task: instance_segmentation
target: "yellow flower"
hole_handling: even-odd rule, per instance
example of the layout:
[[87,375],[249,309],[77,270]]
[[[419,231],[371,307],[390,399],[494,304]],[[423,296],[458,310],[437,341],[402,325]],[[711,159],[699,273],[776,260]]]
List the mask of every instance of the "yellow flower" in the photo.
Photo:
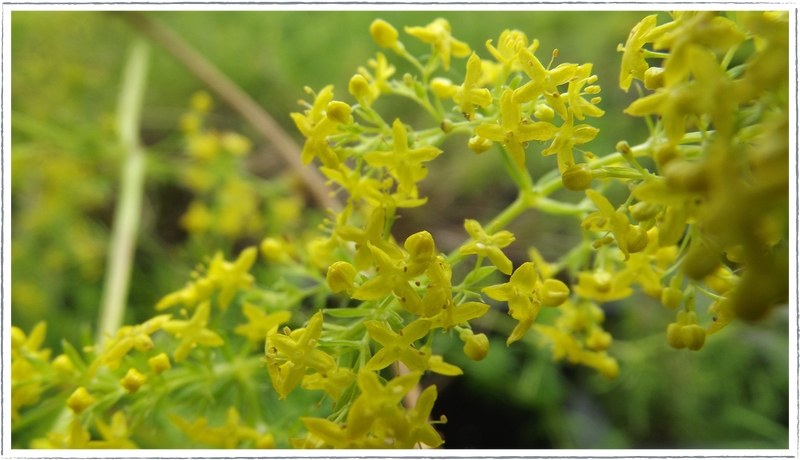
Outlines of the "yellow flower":
[[452,37],[450,25],[448,21],[442,18],[438,18],[424,27],[405,27],[405,32],[427,43],[432,44],[434,50],[442,60],[444,69],[449,71],[450,58],[451,54],[456,57],[466,57],[470,52],[470,47],[466,44]]
[[50,349],[39,350],[46,337],[47,325],[45,321],[41,321],[34,326],[29,335],[27,335],[20,329],[16,327],[12,327],[12,348],[13,356],[24,356],[29,355],[45,361],[49,359],[51,353]]
[[339,368],[335,372],[328,374],[320,372],[304,376],[301,385],[302,389],[315,390],[324,390],[326,394],[330,396],[334,401],[338,400],[344,390],[355,380],[356,376],[349,368]]
[[393,152],[371,152],[363,157],[371,167],[387,167],[394,177],[398,179],[400,193],[410,194],[416,187],[415,183],[427,177],[427,170],[421,163],[433,160],[443,152],[434,146],[426,146],[415,149],[409,149],[408,142],[408,133],[400,120],[396,119],[393,124]]
[[352,294],[352,298],[366,301],[377,300],[393,293],[400,299],[402,306],[410,312],[421,311],[422,301],[409,282],[426,271],[435,260],[433,239],[429,233],[424,231],[410,236],[406,241],[404,246],[409,253],[405,260],[393,259],[382,250],[369,242],[367,243],[371,251],[376,264],[377,276],[365,282]]
[[538,277],[532,262],[527,262],[518,267],[511,276],[509,282],[501,285],[488,287],[481,291],[494,300],[507,301],[510,315],[519,322],[507,340],[507,346],[523,337],[533,324],[541,308],[541,303],[538,299],[534,299]]
[[513,91],[513,99],[514,103],[523,103],[536,100],[543,95],[549,106],[566,121],[567,115],[567,110],[558,90],[558,86],[568,82],[575,74],[578,68],[577,64],[561,64],[552,70],[546,69],[530,50],[521,47],[518,58],[525,72],[532,80]]
[[736,317],[732,307],[732,302],[726,297],[711,304],[709,308],[709,313],[717,315],[714,319],[714,321],[709,327],[706,332],[707,335],[714,334],[726,326]]
[[120,385],[124,388],[131,394],[135,394],[142,385],[147,382],[147,377],[134,368],[130,368],[125,377],[120,380]]
[[489,236],[479,223],[475,220],[467,219],[465,222],[465,228],[473,240],[460,248],[460,255],[476,254],[482,256],[488,257],[493,264],[502,272],[508,275],[512,274],[513,264],[508,258],[501,250],[511,244],[515,239],[513,235],[508,231],[500,231]]
[[509,70],[517,71],[523,69],[517,58],[520,48],[527,48],[532,54],[538,49],[539,43],[535,38],[529,48],[527,36],[523,32],[516,30],[511,31],[507,29],[502,32],[498,41],[498,47],[496,48],[491,44],[492,40],[487,40],[486,46],[490,53]]
[[161,353],[154,357],[149,359],[148,362],[152,369],[155,375],[157,376],[166,371],[171,369],[171,365],[168,357],[165,353]]
[[422,392],[417,400],[415,407],[407,412],[410,425],[408,439],[404,442],[400,443],[400,448],[412,448],[417,445],[422,444],[432,448],[438,447],[444,443],[439,434],[428,422],[434,403],[438,395],[436,385],[431,385]]
[[[303,380],[307,368],[312,368],[320,372],[327,373],[332,372],[337,368],[333,358],[323,351],[315,348],[322,330],[323,315],[320,310],[310,319],[306,328],[296,330],[289,335],[271,334],[267,336],[266,350],[268,367],[273,386],[279,394],[281,399],[285,399],[288,394]],[[277,360],[284,360],[283,364],[279,364]]]
[[595,300],[599,302],[608,302],[621,299],[629,296],[633,294],[633,290],[629,287],[634,278],[630,272],[622,271],[613,273],[605,271],[598,271],[594,272],[580,272],[578,275],[578,284],[573,286],[573,291],[582,297]]
[[584,120],[584,116],[600,117],[605,113],[592,103],[582,97],[586,94],[595,94],[601,89],[597,86],[591,86],[587,88],[585,92],[581,92],[585,84],[593,82],[597,77],[591,76],[592,68],[592,64],[585,64],[578,67],[574,77],[569,80],[568,92],[560,96],[568,101],[567,102],[572,109],[575,117],[580,120]]
[[399,404],[403,397],[417,385],[422,374],[419,371],[396,377],[388,382],[385,386],[381,384],[377,374],[373,372],[361,371],[357,377],[357,382],[362,394],[353,403],[348,414],[347,425],[348,434],[351,439],[362,436],[371,430],[373,435],[406,439],[410,429],[408,420]]
[[553,136],[553,141],[549,147],[542,151],[542,155],[547,156],[557,153],[557,161],[559,170],[562,174],[575,164],[573,153],[573,147],[576,145],[581,145],[594,139],[600,130],[587,124],[574,126],[573,111],[572,107],[570,107],[564,123]]
[[426,335],[431,330],[431,321],[424,319],[417,319],[396,333],[392,331],[379,321],[366,321],[364,325],[372,338],[383,346],[367,363],[364,368],[365,371],[373,371],[382,369],[399,360],[405,364],[411,371],[423,371],[429,368],[425,353],[413,347],[413,343]]
[[217,333],[205,328],[210,314],[210,302],[207,301],[200,304],[190,320],[170,320],[163,325],[163,329],[181,339],[180,344],[173,354],[175,362],[180,362],[186,358],[191,350],[198,345],[202,345],[214,347],[222,345],[224,341]]
[[[343,123],[340,116],[332,110],[342,103],[338,103],[334,101],[329,103],[326,108],[326,116],[318,121],[314,121],[303,115],[298,113],[292,113],[290,114],[302,134],[307,138],[301,153],[301,157],[304,164],[307,165],[314,159],[317,155],[325,166],[331,168],[335,168],[339,165],[339,160],[337,155],[328,144],[327,137],[334,134],[340,133],[338,126]],[[345,110],[348,117],[350,115],[349,110]]]
[[200,200],[193,200],[190,204],[187,210],[181,217],[180,223],[183,228],[191,234],[200,235],[206,232],[211,227],[213,217],[207,206]]
[[470,302],[456,306],[452,296],[451,278],[452,274],[451,268],[442,255],[425,271],[429,281],[426,293],[422,300],[422,310],[418,312],[411,312],[431,319],[433,328],[441,327],[446,331],[451,328],[470,320],[484,315],[490,307],[478,302]]
[[[327,446],[339,449],[378,449],[390,447],[385,441],[374,436],[369,436],[364,433],[354,436],[349,428],[340,425],[326,419],[321,418],[299,417],[309,432],[308,440],[300,440],[295,448],[317,448]],[[317,445],[318,441],[322,446]]]
[[85,387],[80,387],[73,392],[66,402],[67,407],[76,415],[80,414],[87,408],[95,403],[96,401],[86,389]]
[[[372,264],[373,260],[370,248],[367,243],[378,248],[394,259],[402,258],[402,253],[392,242],[388,241],[383,238],[384,232],[386,210],[382,207],[376,207],[370,215],[369,221],[363,230],[350,225],[345,225],[337,226],[335,234],[343,240],[356,243],[356,253],[354,258],[355,268],[360,271],[368,268]],[[345,212],[352,208],[348,207]]]
[[386,48],[394,47],[396,45],[398,38],[398,32],[392,25],[381,19],[376,19],[371,23],[369,30],[372,37],[379,46]]
[[582,225],[585,229],[595,231],[611,231],[616,239],[618,247],[624,255],[626,262],[630,257],[630,253],[628,249],[628,235],[631,227],[629,219],[625,213],[616,211],[606,197],[590,189],[586,190],[586,194],[595,204],[600,211],[591,214],[584,219]]
[[617,48],[617,51],[623,51],[622,64],[620,75],[620,88],[627,92],[632,82],[633,78],[640,80],[644,80],[644,73],[649,67],[645,59],[645,52],[642,48],[647,41],[647,36],[650,31],[654,29],[657,23],[657,15],[655,14],[646,17],[632,29],[625,45],[620,44]]
[[89,432],[84,429],[80,419],[76,417],[70,423],[69,434],[54,433],[52,432],[48,433],[46,438],[42,438],[36,439],[31,442],[31,447],[35,449],[86,449],[90,447],[90,442],[91,436]]
[[103,349],[98,357],[91,365],[88,372],[90,376],[93,376],[99,366],[104,365],[113,370],[118,368],[123,358],[131,349],[135,348],[140,351],[150,351],[153,347],[153,343],[150,337],[153,333],[162,328],[170,319],[173,315],[158,315],[139,325],[131,326],[124,326],[118,330],[116,337],[107,339],[103,344]]
[[230,407],[227,413],[225,426],[210,428],[207,427],[208,420],[203,417],[198,418],[196,421],[190,424],[187,420],[175,414],[169,414],[170,420],[193,441],[200,442],[207,445],[229,449],[236,449],[241,441],[258,439],[262,437],[257,431],[245,425],[240,423],[240,414],[234,407]]
[[483,124],[476,127],[474,131],[476,135],[489,140],[499,142],[506,146],[515,162],[520,168],[524,168],[525,162],[525,155],[524,148],[530,140],[545,140],[550,139],[558,133],[558,128],[547,122],[528,123],[521,119],[521,104],[513,101],[513,91],[507,88],[501,96],[500,106],[502,117],[502,124]]
[[87,447],[95,449],[136,449],[139,447],[129,439],[128,425],[123,411],[116,411],[112,417],[110,426],[104,422],[99,418],[95,418],[94,421],[97,430],[103,438],[103,441],[90,441]]
[[465,80],[454,96],[455,102],[459,103],[462,111],[467,120],[472,120],[475,115],[474,103],[485,109],[492,104],[492,98],[489,90],[478,86],[478,82],[481,74],[481,59],[473,52],[467,64],[467,70]]
[[246,336],[251,342],[258,342],[266,339],[268,333],[272,328],[289,321],[291,317],[291,312],[285,311],[280,311],[269,315],[265,313],[260,309],[248,302],[243,302],[242,311],[249,321],[247,324],[238,325],[234,330],[235,333]]

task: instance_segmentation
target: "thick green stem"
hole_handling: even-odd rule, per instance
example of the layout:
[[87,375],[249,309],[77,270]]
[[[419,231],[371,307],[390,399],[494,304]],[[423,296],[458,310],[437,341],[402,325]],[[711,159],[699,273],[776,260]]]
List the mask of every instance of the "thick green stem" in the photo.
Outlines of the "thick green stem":
[[97,339],[98,344],[102,341],[105,334],[114,334],[121,324],[128,293],[129,281],[141,212],[141,205],[144,181],[144,153],[139,143],[139,124],[147,73],[148,48],[144,39],[139,39],[133,45],[126,65],[123,83],[119,97],[117,118],[120,142],[125,156],[121,176],[120,193],[112,227],[111,246],[107,261]]

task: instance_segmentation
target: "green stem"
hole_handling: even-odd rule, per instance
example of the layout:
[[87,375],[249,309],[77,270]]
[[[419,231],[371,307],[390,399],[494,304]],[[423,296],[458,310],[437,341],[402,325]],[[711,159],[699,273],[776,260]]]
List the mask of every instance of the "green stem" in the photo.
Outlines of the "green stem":
[[139,223],[144,182],[144,172],[145,154],[139,143],[139,124],[147,73],[148,47],[144,39],[138,39],[132,47],[125,70],[123,84],[118,103],[118,132],[125,157],[121,178],[119,202],[114,217],[111,239],[111,249],[108,255],[97,338],[99,345],[106,334],[114,334],[121,324],[127,298],[131,271]]

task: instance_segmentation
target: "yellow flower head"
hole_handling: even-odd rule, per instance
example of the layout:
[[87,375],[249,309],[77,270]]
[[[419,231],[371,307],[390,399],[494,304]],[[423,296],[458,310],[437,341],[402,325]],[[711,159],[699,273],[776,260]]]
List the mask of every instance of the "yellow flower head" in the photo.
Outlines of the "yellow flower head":
[[541,308],[541,302],[536,297],[535,290],[539,279],[532,262],[527,262],[516,269],[507,283],[501,285],[488,287],[481,291],[494,300],[504,301],[508,302],[509,314],[519,322],[507,340],[507,346],[522,338],[533,324]]
[[460,104],[461,110],[467,120],[472,120],[475,115],[475,104],[483,108],[489,107],[492,103],[492,98],[489,90],[478,86],[481,72],[481,60],[474,51],[467,64],[467,70],[465,80],[454,96],[454,100]]
[[528,123],[527,120],[522,120],[520,103],[513,101],[513,91],[507,88],[501,96],[500,106],[502,117],[502,124],[482,124],[475,128],[475,134],[485,139],[502,143],[508,150],[515,162],[520,168],[524,168],[525,162],[525,154],[524,149],[528,141],[535,140],[549,140],[558,133],[558,128],[547,122]]
[[427,43],[432,44],[434,51],[438,54],[442,61],[445,70],[449,70],[450,58],[451,54],[456,57],[466,57],[471,51],[468,45],[452,37],[451,32],[451,27],[448,21],[442,18],[438,18],[424,27],[405,27],[405,32]]
[[222,338],[216,333],[206,328],[211,309],[210,302],[206,301],[199,305],[194,314],[190,320],[170,320],[163,325],[163,329],[182,340],[173,355],[175,362],[179,362],[188,357],[190,351],[198,345],[202,345],[214,347],[221,346],[224,342]]
[[493,264],[502,272],[508,275],[512,274],[513,264],[508,258],[501,250],[511,244],[515,239],[511,232],[503,230],[491,235],[487,234],[480,224],[474,220],[467,219],[465,222],[465,228],[474,241],[463,245],[460,250],[461,255],[473,254],[488,257]]

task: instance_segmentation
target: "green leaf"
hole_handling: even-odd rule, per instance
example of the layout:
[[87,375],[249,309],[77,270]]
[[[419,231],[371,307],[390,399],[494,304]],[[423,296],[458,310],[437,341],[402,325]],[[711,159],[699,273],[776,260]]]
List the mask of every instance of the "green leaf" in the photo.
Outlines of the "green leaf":
[[491,274],[497,269],[493,266],[485,266],[487,267],[482,267],[469,273],[465,278],[464,283],[466,286],[470,286],[479,282]]
[[87,366],[78,352],[66,339],[62,339],[62,347],[64,354],[66,354],[72,362],[76,369],[84,376],[87,372]]
[[340,308],[338,309],[322,309],[323,313],[330,316],[342,318],[363,317],[372,315],[375,311],[372,309]]

